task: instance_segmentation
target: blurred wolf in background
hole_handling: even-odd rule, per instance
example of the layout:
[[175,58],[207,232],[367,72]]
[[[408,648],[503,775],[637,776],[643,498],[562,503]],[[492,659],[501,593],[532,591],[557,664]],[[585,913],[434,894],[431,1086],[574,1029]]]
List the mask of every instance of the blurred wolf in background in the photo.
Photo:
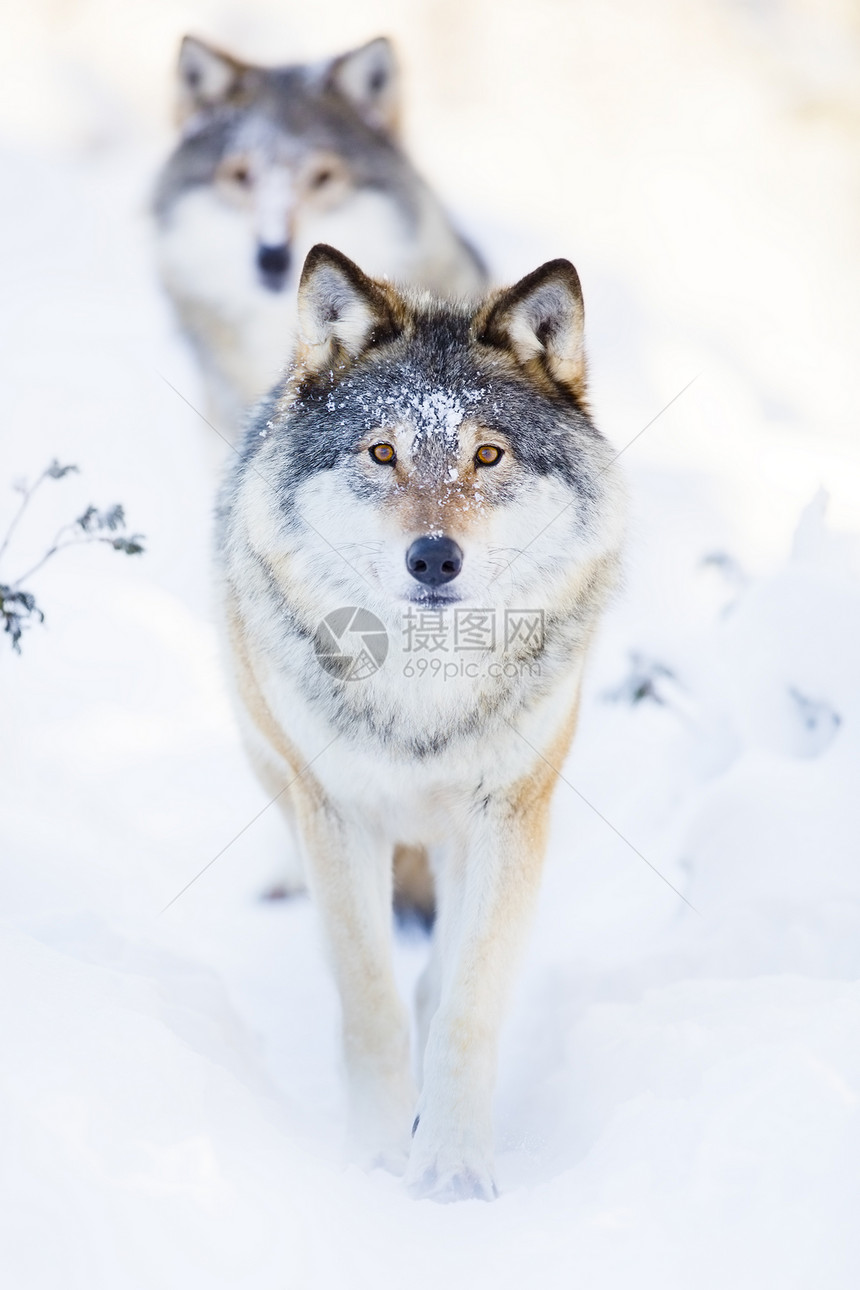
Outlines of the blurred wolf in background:
[[270,390],[281,371],[294,334],[297,272],[313,243],[328,242],[361,262],[372,273],[451,296],[469,296],[483,289],[486,276],[482,261],[451,224],[438,201],[410,164],[397,139],[400,102],[398,71],[390,43],[384,37],[323,63],[270,68],[247,64],[188,35],[182,42],[178,68],[181,139],[160,174],[154,201],[159,272],[204,370],[211,418],[219,431],[235,437],[245,407]]
[[[359,1159],[403,1172],[413,1193],[438,1199],[494,1196],[491,1106],[499,1028],[513,966],[535,898],[545,849],[551,792],[575,729],[585,656],[618,570],[624,499],[610,446],[591,422],[586,405],[582,299],[577,272],[567,260],[550,261],[517,284],[476,301],[445,302],[372,280],[337,250],[317,245],[307,258],[298,293],[298,340],[291,375],[260,404],[221,496],[218,543],[223,619],[245,741],[262,782],[297,831],[308,884],[321,913],[341,998],[354,1144]],[[402,848],[429,853],[439,902],[433,949],[418,992],[420,1096],[410,1073],[408,1020],[394,980],[390,939],[393,856]],[[413,631],[436,637],[440,653],[424,652]]]

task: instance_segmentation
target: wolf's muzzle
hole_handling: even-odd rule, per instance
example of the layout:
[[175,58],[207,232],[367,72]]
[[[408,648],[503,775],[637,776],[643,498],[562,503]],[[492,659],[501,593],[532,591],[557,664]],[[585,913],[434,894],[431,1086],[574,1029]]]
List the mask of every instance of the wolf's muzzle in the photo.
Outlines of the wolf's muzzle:
[[282,290],[290,265],[290,249],[287,244],[272,246],[260,244],[257,251],[257,266],[261,282],[268,290],[277,291]]
[[443,536],[429,536],[416,539],[409,548],[406,555],[406,562],[409,572],[417,581],[429,586],[438,586],[452,581],[460,573],[463,562],[462,551],[453,539]]

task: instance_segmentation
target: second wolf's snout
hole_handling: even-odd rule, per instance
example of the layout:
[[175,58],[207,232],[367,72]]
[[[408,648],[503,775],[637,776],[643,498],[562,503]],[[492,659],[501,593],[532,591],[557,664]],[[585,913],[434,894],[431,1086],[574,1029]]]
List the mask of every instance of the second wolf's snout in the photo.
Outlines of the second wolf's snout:
[[408,549],[406,556],[407,569],[416,580],[427,586],[438,586],[450,582],[459,575],[463,564],[463,553],[457,543],[451,538],[444,536],[425,536],[415,540]]
[[287,244],[269,245],[262,243],[258,245],[256,258],[257,266],[262,284],[272,291],[279,291],[284,287],[291,260],[290,249]]

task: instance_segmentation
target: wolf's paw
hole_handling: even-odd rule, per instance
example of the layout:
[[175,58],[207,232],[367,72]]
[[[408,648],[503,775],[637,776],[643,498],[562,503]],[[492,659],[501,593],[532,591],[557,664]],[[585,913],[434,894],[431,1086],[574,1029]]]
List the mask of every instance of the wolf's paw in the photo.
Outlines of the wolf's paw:
[[362,1153],[358,1162],[367,1173],[377,1169],[381,1169],[398,1177],[404,1176],[408,1162],[408,1154],[406,1150],[397,1146],[391,1146],[372,1150],[367,1150]]
[[401,1177],[406,1170],[411,1146],[409,1127],[416,1094],[410,1079],[405,1078],[382,1086],[366,1083],[358,1083],[353,1087],[347,1143],[348,1154],[351,1160],[367,1172],[380,1168]]
[[392,1142],[384,1144],[377,1143],[371,1144],[366,1141],[357,1140],[353,1134],[349,1136],[346,1147],[346,1155],[350,1162],[356,1165],[366,1173],[381,1169],[398,1177],[403,1177],[408,1164],[408,1152],[401,1144]]
[[405,1173],[409,1156],[408,1146],[403,1136],[394,1133],[378,1134],[368,1133],[365,1128],[358,1131],[354,1129],[349,1135],[347,1143],[347,1153],[350,1160],[367,1173],[379,1168],[399,1177]]
[[267,902],[274,902],[289,901],[307,895],[307,888],[303,886],[292,886],[284,882],[276,882],[263,889],[260,895],[261,900]]
[[490,1201],[497,1198],[498,1191],[490,1172],[484,1168],[480,1171],[464,1166],[459,1169],[440,1172],[433,1166],[416,1177],[410,1168],[406,1179],[407,1189],[415,1199],[429,1199],[439,1203],[449,1203],[464,1200],[477,1200]]
[[442,1203],[471,1199],[494,1200],[498,1193],[492,1174],[490,1150],[483,1151],[475,1140],[455,1143],[432,1140],[432,1135],[425,1131],[419,1114],[415,1119],[413,1145],[405,1178],[407,1188],[413,1197],[433,1200]]

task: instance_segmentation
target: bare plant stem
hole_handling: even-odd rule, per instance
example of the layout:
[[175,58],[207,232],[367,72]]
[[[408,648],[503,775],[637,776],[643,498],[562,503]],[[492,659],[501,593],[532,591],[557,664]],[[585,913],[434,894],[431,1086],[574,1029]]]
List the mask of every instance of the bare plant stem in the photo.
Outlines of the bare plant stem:
[[60,531],[51,546],[42,558],[33,566],[18,578],[12,585],[13,590],[19,589],[22,583],[27,580],[36,572],[54,555],[62,550],[98,542],[107,543],[113,546],[114,539],[106,536],[88,535],[81,538],[73,538],[62,543],[59,539],[64,532],[75,527],[70,525]]
[[48,476],[48,468],[46,468],[31,487],[25,491],[19,508],[12,520],[0,547],[0,557],[2,557],[8,546],[11,538],[17,526],[33,496],[41,484]]

